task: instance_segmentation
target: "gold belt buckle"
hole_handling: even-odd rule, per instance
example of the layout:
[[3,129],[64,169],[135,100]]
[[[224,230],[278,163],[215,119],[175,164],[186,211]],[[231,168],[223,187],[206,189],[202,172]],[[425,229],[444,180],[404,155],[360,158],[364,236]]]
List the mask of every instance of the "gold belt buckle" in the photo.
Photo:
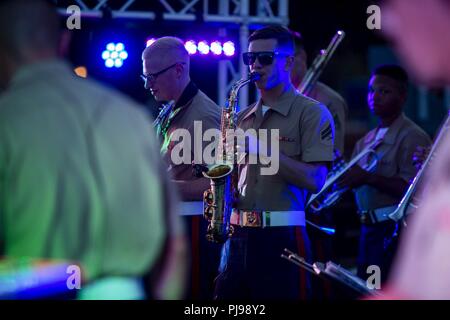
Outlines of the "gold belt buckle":
[[247,211],[243,212],[243,226],[246,227],[261,227],[263,226],[262,221],[262,216],[261,212],[253,211]]

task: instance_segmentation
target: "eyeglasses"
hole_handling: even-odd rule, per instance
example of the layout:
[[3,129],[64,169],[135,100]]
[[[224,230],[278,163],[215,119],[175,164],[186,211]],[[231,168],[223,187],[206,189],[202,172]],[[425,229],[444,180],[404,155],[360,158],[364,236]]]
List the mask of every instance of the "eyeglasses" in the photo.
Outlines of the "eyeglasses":
[[280,55],[288,56],[288,54],[279,52],[267,51],[262,51],[260,52],[247,52],[243,53],[243,61],[245,65],[250,65],[254,63],[255,63],[256,59],[258,59],[259,63],[264,66],[270,65],[272,64],[275,57],[275,56]]
[[158,76],[169,70],[179,64],[185,65],[184,64],[186,63],[182,62],[177,62],[158,72],[152,74],[144,75],[140,75],[141,79],[145,82],[152,82],[156,80]]

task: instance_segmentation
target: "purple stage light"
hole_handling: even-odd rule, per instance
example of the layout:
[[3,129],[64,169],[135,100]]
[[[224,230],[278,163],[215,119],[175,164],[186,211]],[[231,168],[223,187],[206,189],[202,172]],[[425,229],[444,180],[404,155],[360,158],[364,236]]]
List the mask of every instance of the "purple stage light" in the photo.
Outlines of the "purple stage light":
[[201,54],[206,55],[210,52],[210,49],[206,41],[200,41],[198,44],[198,50]]
[[233,42],[229,41],[228,41],[223,44],[223,51],[226,56],[233,56],[235,53],[235,47]]
[[[235,44],[231,41],[227,41],[222,44],[219,40],[215,40],[210,43],[208,41],[204,40],[197,42],[193,39],[189,39],[184,42],[185,48],[190,55],[200,54],[202,56],[207,56],[211,53],[215,56],[223,56],[230,57],[234,56],[236,51]],[[147,47],[156,41],[157,38],[148,38],[146,43]],[[110,58],[115,59],[118,57],[112,56],[107,57]],[[118,56],[123,59],[122,55]],[[116,47],[118,45],[112,44]]]
[[185,42],[185,47],[187,51],[190,55],[196,54],[197,52],[197,46],[194,40],[189,40]]
[[152,38],[148,39],[146,43],[146,47],[147,47],[154,43],[156,40],[155,38]]
[[222,46],[220,42],[216,41],[212,42],[210,46],[211,52],[213,52],[213,54],[217,55],[221,55],[222,53]]

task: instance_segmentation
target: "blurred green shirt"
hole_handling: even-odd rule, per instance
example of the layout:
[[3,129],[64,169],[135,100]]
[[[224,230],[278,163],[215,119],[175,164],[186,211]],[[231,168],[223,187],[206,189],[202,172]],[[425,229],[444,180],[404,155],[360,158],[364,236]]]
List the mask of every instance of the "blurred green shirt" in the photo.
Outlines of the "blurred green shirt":
[[112,90],[90,80],[78,78],[63,61],[54,60],[22,67],[15,75],[8,90],[0,97],[0,242],[4,243],[3,254],[10,258],[25,257],[73,260],[81,265],[84,278],[89,279],[111,275],[129,276],[140,275],[148,271],[160,253],[167,232],[164,214],[166,210],[167,194],[162,190],[166,185],[156,139],[150,123],[139,106]]

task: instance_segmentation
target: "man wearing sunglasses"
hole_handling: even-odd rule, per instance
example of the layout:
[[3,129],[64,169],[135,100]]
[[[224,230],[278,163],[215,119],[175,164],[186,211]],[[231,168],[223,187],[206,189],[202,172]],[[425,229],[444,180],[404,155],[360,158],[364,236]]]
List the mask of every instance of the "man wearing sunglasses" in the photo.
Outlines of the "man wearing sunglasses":
[[163,108],[157,119],[156,128],[162,141],[161,152],[168,166],[168,173],[177,187],[183,201],[180,207],[179,213],[183,218],[189,234],[192,257],[191,262],[190,287],[185,298],[200,299],[208,299],[212,297],[213,280],[217,273],[218,262],[220,256],[219,247],[206,241],[205,236],[207,223],[203,216],[203,192],[209,188],[210,181],[205,178],[198,178],[193,175],[191,163],[176,164],[172,163],[172,152],[178,143],[182,144],[186,142],[175,139],[178,129],[184,129],[189,132],[191,139],[191,159],[196,159],[194,152],[200,152],[200,159],[206,144],[200,145],[201,149],[195,149],[194,136],[194,121],[200,122],[202,126],[202,138],[205,131],[212,128],[219,129],[220,125],[220,108],[200,90],[196,86],[190,79],[190,58],[181,40],[173,37],[162,37],[146,48],[142,54],[143,64],[143,77],[145,88],[149,89],[156,101],[169,102],[168,108]]
[[[294,46],[292,37],[286,28],[278,26],[269,26],[256,31],[249,37],[248,52],[243,54],[244,63],[248,65],[250,71],[259,73],[261,77],[255,84],[262,97],[239,114],[237,123],[239,128],[245,131],[252,129],[271,134],[277,129],[279,133],[279,171],[274,175],[260,175],[263,164],[249,164],[247,160],[239,165],[239,200],[231,216],[231,223],[235,225],[235,233],[224,245],[219,275],[216,281],[215,299],[288,299],[292,300],[309,297],[308,275],[297,267],[280,258],[284,248],[290,248],[309,260],[309,242],[305,229],[305,203],[308,192],[316,192],[322,187],[327,175],[327,165],[333,158],[334,125],[331,115],[325,106],[298,93],[290,81],[290,74],[294,59]],[[253,154],[258,141],[258,137],[250,136],[248,152]]]

